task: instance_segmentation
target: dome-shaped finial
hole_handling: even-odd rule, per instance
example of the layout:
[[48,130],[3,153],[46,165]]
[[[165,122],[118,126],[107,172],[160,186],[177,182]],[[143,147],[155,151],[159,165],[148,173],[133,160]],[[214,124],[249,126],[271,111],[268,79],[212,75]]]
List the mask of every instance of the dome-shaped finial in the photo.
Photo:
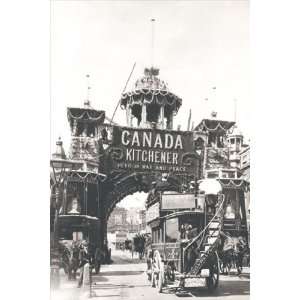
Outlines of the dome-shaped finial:
[[60,136],[56,142],[56,149],[55,153],[52,154],[52,158],[55,159],[66,159],[66,155],[63,147],[63,143],[61,138]]
[[57,147],[58,146],[62,146],[63,143],[60,136],[59,136],[57,141],[56,142]]
[[90,107],[90,102],[87,98],[84,103],[84,108],[90,108],[91,106]]
[[216,111],[212,111],[211,113],[211,117],[214,118],[218,117],[217,116],[217,112]]

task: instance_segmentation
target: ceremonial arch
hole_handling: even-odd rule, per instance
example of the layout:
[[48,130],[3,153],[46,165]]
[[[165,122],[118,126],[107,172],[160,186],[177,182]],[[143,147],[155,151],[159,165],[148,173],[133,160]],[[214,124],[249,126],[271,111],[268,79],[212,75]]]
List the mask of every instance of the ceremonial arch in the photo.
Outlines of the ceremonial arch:
[[101,168],[107,176],[101,187],[102,219],[103,235],[105,240],[107,222],[110,215],[116,205],[126,196],[139,192],[149,193],[154,192],[169,191],[182,192],[186,184],[201,176],[201,144],[193,132],[187,131],[175,131],[152,128],[141,128],[110,126],[106,126],[105,130],[109,131],[110,141],[106,143],[109,145],[103,152]]
[[[61,141],[57,141],[57,149],[51,161],[52,166],[72,163],[72,167],[64,176],[64,180],[60,182],[52,181],[51,226],[55,242],[59,239],[86,239],[97,247],[101,246],[107,237],[107,221],[116,204],[125,197],[136,192],[147,192],[150,199],[153,192],[167,191],[185,192],[189,183],[203,177],[205,155],[204,146],[208,140],[206,131],[192,130],[189,123],[186,131],[174,130],[173,120],[182,104],[182,99],[170,92],[166,83],[158,77],[160,71],[154,68],[146,69],[142,77],[137,80],[132,91],[123,93],[118,105],[126,114],[126,125],[124,126],[106,117],[106,111],[94,109],[90,104],[89,98],[84,103],[84,107],[69,107],[67,113],[71,134],[70,148],[68,158],[65,154]],[[55,174],[63,174],[61,170]]]

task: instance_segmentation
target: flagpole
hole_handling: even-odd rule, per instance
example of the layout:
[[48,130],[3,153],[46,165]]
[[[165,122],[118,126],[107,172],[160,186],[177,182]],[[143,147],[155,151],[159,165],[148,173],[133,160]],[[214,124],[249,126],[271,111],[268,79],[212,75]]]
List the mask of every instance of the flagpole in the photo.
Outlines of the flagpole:
[[190,129],[191,119],[191,115],[192,113],[190,108],[189,112],[188,123],[187,127],[187,131],[191,130]]
[[154,24],[155,26],[155,20],[153,17],[151,20],[151,66],[153,69],[154,65],[154,40],[155,28]]

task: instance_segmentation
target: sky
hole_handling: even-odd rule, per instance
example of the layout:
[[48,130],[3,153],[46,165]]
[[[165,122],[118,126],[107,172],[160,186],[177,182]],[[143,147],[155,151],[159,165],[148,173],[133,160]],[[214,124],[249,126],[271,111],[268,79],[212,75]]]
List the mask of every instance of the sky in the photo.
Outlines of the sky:
[[[183,104],[174,120],[174,130],[180,123],[182,130],[186,129],[190,108],[192,112],[192,120],[196,126],[214,108],[218,113],[218,119],[234,120],[234,99],[237,99],[237,123],[248,140],[251,136],[250,129],[251,93],[251,63],[249,39],[249,12],[248,1],[226,0],[200,1],[51,1],[51,58],[50,62],[51,72],[51,153],[55,148],[55,141],[61,135],[67,153],[69,148],[70,131],[67,119],[67,107],[82,107],[87,95],[86,73],[90,75],[90,100],[93,108],[106,111],[106,116],[111,117],[116,106],[134,63],[136,66],[128,85],[127,90],[131,89],[137,78],[142,76],[144,68],[151,65],[151,18],[155,18],[154,41],[154,66],[160,67],[160,78],[168,83],[170,91],[182,98]],[[121,125],[125,125],[125,112],[119,108],[113,120]]]
[[117,206],[127,208],[134,208],[145,209],[145,205],[147,196],[149,194],[142,192],[137,192],[132,195],[129,195],[122,199],[117,205]]

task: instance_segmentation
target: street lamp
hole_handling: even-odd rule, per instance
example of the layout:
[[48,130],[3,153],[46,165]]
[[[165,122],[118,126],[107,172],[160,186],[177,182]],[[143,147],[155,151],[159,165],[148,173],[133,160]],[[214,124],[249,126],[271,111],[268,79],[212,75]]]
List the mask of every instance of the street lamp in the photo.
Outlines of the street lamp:
[[60,194],[61,186],[64,180],[64,175],[77,165],[78,168],[82,163],[77,161],[68,160],[66,157],[60,137],[56,143],[56,152],[52,154],[52,158],[50,161],[50,165],[52,169],[52,179],[53,183],[51,187],[51,199],[54,194],[55,196],[55,201],[54,205],[55,211],[53,235],[51,246],[51,279],[51,287],[58,288],[60,284],[59,269],[59,265],[60,259],[59,260],[58,238],[59,240],[58,232],[58,216],[61,203],[60,198],[61,200]]

